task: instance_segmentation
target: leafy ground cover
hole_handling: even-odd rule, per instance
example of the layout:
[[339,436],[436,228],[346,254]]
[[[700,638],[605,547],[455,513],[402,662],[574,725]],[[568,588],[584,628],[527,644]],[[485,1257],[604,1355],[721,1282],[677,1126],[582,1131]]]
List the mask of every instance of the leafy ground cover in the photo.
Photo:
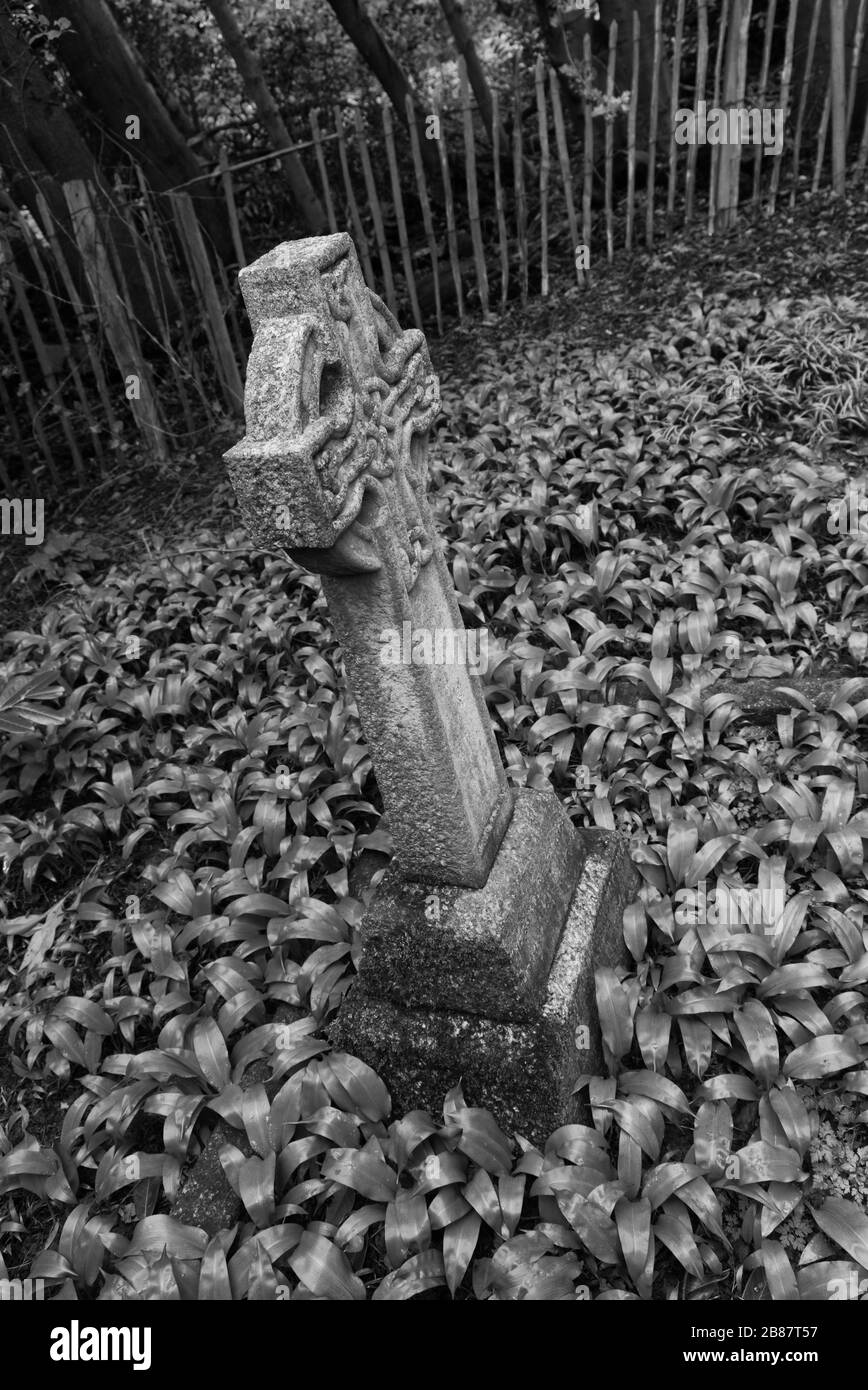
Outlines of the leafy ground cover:
[[[317,580],[280,557],[250,551],[242,531],[224,527],[225,487],[197,528],[150,536],[145,557],[68,532],[31,555],[26,591],[51,597],[32,623],[17,619],[0,646],[0,852],[5,877],[0,922],[0,1034],[9,1053],[0,1073],[0,1275],[44,1277],[57,1298],[811,1299],[859,1295],[868,1276],[868,946],[866,701],[856,697],[868,646],[868,534],[840,524],[839,504],[851,488],[865,494],[867,306],[854,279],[828,284],[801,225],[774,255],[808,277],[784,294],[754,255],[733,258],[727,278],[681,279],[655,318],[637,295],[641,333],[586,344],[573,298],[443,346],[444,419],[432,461],[431,489],[465,619],[493,634],[486,694],[508,775],[515,784],[556,789],[576,824],[617,828],[629,838],[643,889],[623,920],[630,967],[596,974],[607,1074],[577,1079],[583,1117],[536,1148],[451,1091],[440,1115],[392,1116],[383,1082],[357,1060],[327,1047],[326,1026],[351,982],[363,904],[350,893],[349,870],[365,847],[386,848],[376,783]],[[172,1197],[219,1115],[248,1133],[252,1158],[227,1145],[222,1162],[244,1205],[244,1222],[212,1239],[168,1216]],[[706,678],[735,670],[792,680],[791,709],[768,728],[751,727]],[[843,669],[839,700],[820,712],[797,690],[800,671]],[[269,1061],[280,1091],[239,1083],[252,1060]],[[846,258],[866,209],[835,207],[847,227],[836,254]],[[751,910],[718,920],[701,905],[738,896]],[[650,286],[671,278],[672,258],[639,262]],[[636,703],[613,703],[616,681],[637,681]]]

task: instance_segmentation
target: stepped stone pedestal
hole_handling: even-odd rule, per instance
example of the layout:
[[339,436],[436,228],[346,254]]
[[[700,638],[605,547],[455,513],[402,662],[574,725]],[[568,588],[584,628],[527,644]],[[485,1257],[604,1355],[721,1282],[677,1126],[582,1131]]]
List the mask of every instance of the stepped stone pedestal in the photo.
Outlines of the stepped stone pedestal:
[[[340,234],[283,244],[240,273],[242,288],[255,335],[245,390],[246,436],[225,456],[247,528],[257,545],[286,549],[302,565],[319,573],[371,752],[395,844],[395,855],[365,915],[360,976],[331,1031],[334,1042],[374,1066],[390,1088],[396,1110],[439,1109],[446,1091],[460,1079],[469,1102],[489,1106],[503,1123],[537,1139],[572,1116],[575,1078],[600,1066],[592,969],[623,958],[622,911],[635,893],[636,876],[620,837],[603,831],[576,831],[555,795],[509,789],[497,750],[478,674],[459,658],[465,630],[426,494],[428,436],[439,409],[439,392],[424,336],[418,329],[403,332],[385,305],[365,286],[350,237]],[[394,657],[406,631],[421,639],[411,660]]]

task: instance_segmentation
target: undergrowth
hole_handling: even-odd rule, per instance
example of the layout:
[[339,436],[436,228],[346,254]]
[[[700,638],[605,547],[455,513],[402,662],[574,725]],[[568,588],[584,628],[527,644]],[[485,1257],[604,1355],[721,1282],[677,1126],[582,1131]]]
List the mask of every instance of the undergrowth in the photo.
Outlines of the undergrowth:
[[[372,767],[317,581],[283,557],[248,551],[243,533],[201,532],[106,568],[78,537],[54,537],[28,577],[56,590],[36,629],[7,632],[0,651],[0,855],[5,877],[0,919],[0,1029],[12,1071],[0,1133],[0,1274],[45,1278],[57,1298],[620,1299],[833,1298],[868,1275],[866,793],[868,535],[830,525],[848,488],[866,486],[852,455],[866,427],[863,313],[852,300],[735,298],[694,295],[680,316],[625,350],[588,355],[566,330],[479,349],[471,384],[447,382],[430,486],[464,618],[493,634],[485,694],[511,783],[556,790],[577,826],[600,826],[628,836],[643,888],[623,919],[629,967],[596,971],[607,1075],[575,1078],[583,1116],[538,1147],[501,1129],[455,1087],[439,1115],[392,1116],[384,1085],[361,1061],[330,1049],[324,1033],[352,980],[364,903],[350,892],[350,871],[364,848],[389,849]],[[221,1158],[245,1218],[213,1239],[167,1214],[181,1180],[220,1115],[247,1134],[249,1156],[227,1144]],[[842,672],[838,699],[822,711],[792,688],[789,712],[760,734],[713,682],[720,675],[797,676],[827,665]],[[709,896],[749,891],[756,909],[734,922],[688,911],[702,885]],[[240,1085],[249,1064],[264,1058],[279,1089]],[[58,1123],[35,1134],[30,1109],[55,1104]],[[639,683],[635,704],[613,699],[623,677]]]

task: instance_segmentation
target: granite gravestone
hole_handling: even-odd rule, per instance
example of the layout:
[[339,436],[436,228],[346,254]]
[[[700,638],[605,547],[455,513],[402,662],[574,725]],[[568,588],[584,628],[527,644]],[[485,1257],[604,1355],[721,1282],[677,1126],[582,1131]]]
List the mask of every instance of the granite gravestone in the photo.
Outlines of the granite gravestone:
[[621,839],[605,831],[577,831],[554,794],[510,789],[503,771],[478,677],[466,659],[463,623],[427,497],[427,439],[440,407],[438,386],[422,331],[402,331],[382,301],[365,286],[351,238],[338,234],[282,244],[241,272],[241,286],[255,335],[245,389],[246,436],[225,457],[247,529],[257,546],[288,550],[299,564],[319,573],[371,753],[395,845],[395,854],[365,914],[359,978],[331,1031],[334,1042],[373,1065],[389,1086],[396,1110],[438,1109],[447,1090],[461,1080],[468,1101],[489,1106],[503,1123],[538,1138],[575,1115],[575,1078],[600,1066],[592,969],[622,960],[622,910],[634,895],[636,879]]

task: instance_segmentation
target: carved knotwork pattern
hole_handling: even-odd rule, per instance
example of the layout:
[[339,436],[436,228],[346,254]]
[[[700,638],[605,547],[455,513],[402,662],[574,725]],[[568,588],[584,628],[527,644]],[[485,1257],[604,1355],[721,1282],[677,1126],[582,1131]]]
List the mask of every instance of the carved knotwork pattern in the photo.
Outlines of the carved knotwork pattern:
[[421,330],[403,331],[385,304],[366,287],[350,237],[337,235],[284,244],[243,273],[248,279],[244,292],[256,330],[245,391],[246,437],[226,455],[250,532],[262,545],[282,544],[309,568],[334,576],[368,575],[390,563],[410,589],[434,553],[433,525],[426,501],[428,435],[440,407],[438,384]]
[[[406,514],[406,535],[398,538],[406,560],[404,579],[410,589],[433,554],[433,543],[420,518],[418,500],[427,483],[425,467],[415,469],[410,442],[413,434],[428,434],[440,408],[439,386],[432,370],[424,336],[419,330],[402,331],[377,296],[368,291],[380,335],[379,374],[362,380],[362,395],[355,395],[352,420],[346,433],[325,442],[312,459],[321,481],[332,520],[341,532],[348,528],[359,514],[368,480],[395,479],[399,486],[404,472],[410,486],[401,489]],[[342,261],[324,278],[328,305],[337,323],[351,327],[355,309],[348,293],[348,261]]]

